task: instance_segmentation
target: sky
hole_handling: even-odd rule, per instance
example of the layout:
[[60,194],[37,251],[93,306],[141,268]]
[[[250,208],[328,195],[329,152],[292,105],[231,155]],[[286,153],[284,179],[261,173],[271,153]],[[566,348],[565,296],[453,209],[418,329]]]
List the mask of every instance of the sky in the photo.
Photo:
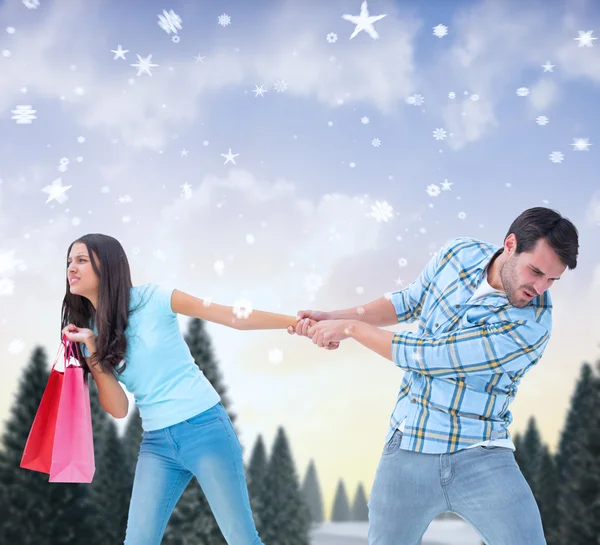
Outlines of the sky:
[[[580,233],[579,264],[551,288],[555,314],[552,337],[542,361],[525,376],[513,405],[513,433],[524,430],[529,416],[536,416],[543,438],[554,450],[581,364],[600,357],[599,167],[600,5],[595,1],[368,1],[369,17],[382,16],[365,29],[349,18],[362,12],[359,0],[219,1],[139,2],[125,11],[118,1],[0,0],[0,366],[0,428],[5,424],[22,371],[36,346],[44,346],[51,361],[58,347],[67,247],[84,233],[99,232],[119,238],[128,253],[135,284],[164,283],[217,303],[292,314],[302,309],[329,310],[359,306],[410,284],[440,245],[457,236],[469,236],[500,245],[513,218],[531,206],[549,206],[574,222]],[[259,433],[270,447],[279,425],[287,430],[300,478],[312,457],[316,463],[328,514],[339,477],[352,497],[359,481],[369,492],[404,371],[351,340],[332,353],[283,331],[239,331],[208,324],[247,457]]]

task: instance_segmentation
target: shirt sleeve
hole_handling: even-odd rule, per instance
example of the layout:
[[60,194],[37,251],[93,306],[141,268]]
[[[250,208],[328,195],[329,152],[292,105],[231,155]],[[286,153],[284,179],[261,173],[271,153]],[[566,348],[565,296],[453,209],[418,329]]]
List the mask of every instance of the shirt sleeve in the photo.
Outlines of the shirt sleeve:
[[541,323],[528,320],[495,323],[431,336],[424,336],[409,332],[401,332],[394,335],[392,342],[392,358],[398,367],[435,377],[463,377],[469,374],[481,374],[517,372],[536,362],[542,355],[550,337],[550,330]]
[[454,240],[440,249],[429,261],[419,276],[410,284],[404,289],[393,292],[390,296],[390,301],[393,305],[399,322],[411,323],[420,317],[427,291],[433,281],[435,275],[442,260],[447,253],[448,249],[454,242]]
[[156,285],[152,296],[155,303],[160,312],[170,316],[176,316],[176,313],[173,312],[171,305],[171,300],[172,294],[175,288],[170,286],[162,285]]

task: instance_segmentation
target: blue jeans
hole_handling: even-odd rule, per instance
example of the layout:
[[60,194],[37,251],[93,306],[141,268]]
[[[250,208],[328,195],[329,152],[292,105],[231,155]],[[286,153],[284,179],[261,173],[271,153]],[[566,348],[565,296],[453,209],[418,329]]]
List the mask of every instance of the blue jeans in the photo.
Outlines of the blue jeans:
[[218,403],[211,408],[187,420],[163,429],[144,432],[135,474],[125,541],[125,545],[160,545],[168,521],[176,504],[192,477],[196,477],[206,497],[220,529],[229,545],[262,545],[253,521],[245,476],[241,447],[229,418],[222,404]]
[[442,512],[454,512],[471,524],[487,545],[546,545],[539,510],[531,490],[516,462],[512,450],[502,447],[489,447],[479,446],[447,454],[429,454],[400,449],[401,432],[397,429],[384,448],[373,484],[369,504],[369,524],[368,539],[369,545],[420,545],[422,537],[431,521]]

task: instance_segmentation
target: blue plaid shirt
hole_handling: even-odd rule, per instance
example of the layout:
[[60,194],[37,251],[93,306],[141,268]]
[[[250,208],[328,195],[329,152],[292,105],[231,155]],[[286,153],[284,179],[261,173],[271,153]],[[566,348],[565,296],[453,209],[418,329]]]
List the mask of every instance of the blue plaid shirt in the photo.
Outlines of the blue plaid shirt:
[[450,453],[485,440],[510,438],[508,427],[513,420],[509,408],[521,379],[542,355],[550,337],[552,304],[548,290],[536,297],[525,308],[516,308],[510,304],[504,292],[493,293],[469,302],[493,257],[501,252],[502,248],[476,239],[460,237],[452,240],[437,252],[417,279],[404,289],[392,293],[389,297],[395,308],[399,322],[418,322],[418,332],[401,332],[394,335],[392,346],[392,361],[406,371],[391,419],[386,442],[406,417],[401,448],[425,453]]

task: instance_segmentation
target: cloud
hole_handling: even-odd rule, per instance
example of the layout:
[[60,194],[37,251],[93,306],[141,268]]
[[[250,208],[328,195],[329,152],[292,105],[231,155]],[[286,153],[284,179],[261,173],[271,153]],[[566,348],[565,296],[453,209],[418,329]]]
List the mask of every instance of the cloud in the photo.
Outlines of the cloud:
[[[451,36],[457,36],[453,43],[427,71],[431,76],[430,81],[443,81],[448,89],[463,90],[480,96],[476,103],[466,98],[461,102],[449,102],[440,108],[445,128],[454,135],[446,141],[452,149],[459,149],[483,137],[498,126],[498,104],[511,96],[515,101],[524,99],[515,95],[518,87],[528,87],[532,90],[528,99],[534,110],[546,109],[560,97],[557,83],[565,72],[572,77],[600,78],[600,61],[597,57],[592,61],[593,51],[580,51],[572,39],[577,33],[570,30],[577,13],[585,12],[585,5],[570,4],[568,8],[571,14],[562,21],[542,3],[529,3],[487,0],[475,6],[461,9],[450,26]],[[531,82],[530,70],[541,70],[541,64],[549,58],[556,64],[555,72],[535,83]]]
[[[287,83],[286,97],[313,98],[331,107],[351,102],[367,102],[384,111],[390,111],[412,91],[413,65],[413,38],[419,27],[415,21],[400,19],[391,12],[385,20],[385,31],[381,31],[382,39],[374,40],[362,33],[351,41],[340,38],[334,49],[325,39],[331,20],[331,8],[306,10],[304,6],[290,1],[264,20],[259,31],[255,26],[247,39],[254,41],[252,49],[234,50],[230,47],[216,45],[205,53],[206,59],[199,64],[191,57],[154,49],[152,61],[160,66],[153,69],[153,76],[136,76],[130,64],[135,62],[135,52],[145,56],[153,51],[129,51],[126,60],[112,61],[108,46],[102,61],[95,45],[100,28],[96,19],[103,16],[99,7],[75,0],[67,4],[56,3],[48,7],[48,14],[41,22],[23,26],[15,35],[11,45],[12,57],[1,61],[6,65],[0,85],[0,112],[26,98],[19,96],[14,81],[28,88],[27,99],[31,103],[43,98],[55,101],[60,98],[64,106],[78,123],[90,129],[97,128],[135,148],[162,149],[172,131],[191,126],[209,106],[217,91],[243,86],[250,91],[255,84],[265,84],[269,91],[268,100],[273,100],[273,82],[283,80]],[[69,46],[77,38],[77,69],[72,71],[66,63],[59,62],[57,52]],[[72,91],[77,87],[83,87],[86,93],[81,97]],[[290,37],[289,28],[301,29]],[[273,43],[286,43],[286,47],[273,47]]]
[[597,225],[600,224],[600,191],[596,191],[592,196],[586,212],[586,220],[588,223]]
[[538,112],[546,109],[556,101],[559,95],[559,87],[555,80],[546,78],[539,81],[530,91],[529,100],[533,110]]

